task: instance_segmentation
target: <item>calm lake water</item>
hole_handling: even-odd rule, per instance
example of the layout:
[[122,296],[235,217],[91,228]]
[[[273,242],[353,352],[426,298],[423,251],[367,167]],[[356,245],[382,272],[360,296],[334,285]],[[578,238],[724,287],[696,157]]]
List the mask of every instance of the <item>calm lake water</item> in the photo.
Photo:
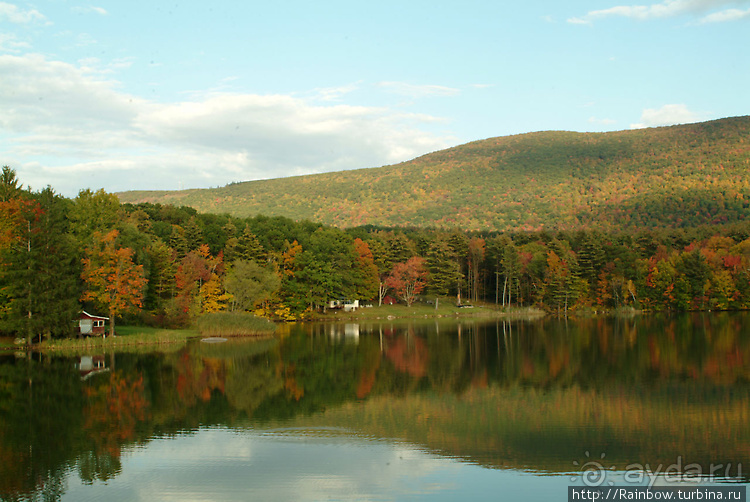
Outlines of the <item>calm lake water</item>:
[[101,353],[79,358],[17,353],[0,354],[0,497],[4,500],[503,500],[567,500],[568,485],[733,483],[744,490],[750,474],[750,314],[711,313],[612,319],[462,322],[439,320],[410,323],[356,324],[304,324],[284,327],[275,339],[258,341],[198,342],[163,353]]

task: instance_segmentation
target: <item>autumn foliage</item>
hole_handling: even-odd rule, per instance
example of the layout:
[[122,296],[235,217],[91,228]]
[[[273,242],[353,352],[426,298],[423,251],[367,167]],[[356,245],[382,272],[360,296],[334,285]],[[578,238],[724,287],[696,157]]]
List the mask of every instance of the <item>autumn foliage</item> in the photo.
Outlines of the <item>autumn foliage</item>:
[[428,272],[425,259],[417,256],[415,256],[405,262],[395,264],[386,282],[408,306],[412,305],[416,298],[424,289],[427,283]]
[[87,256],[83,259],[84,269],[82,277],[88,287],[82,296],[82,301],[92,301],[109,311],[110,325],[110,336],[114,335],[115,317],[142,306],[143,292],[146,282],[142,265],[136,265],[133,261],[133,250],[129,248],[119,248],[116,244],[118,230],[113,230],[106,234],[94,233],[94,244],[87,250]]

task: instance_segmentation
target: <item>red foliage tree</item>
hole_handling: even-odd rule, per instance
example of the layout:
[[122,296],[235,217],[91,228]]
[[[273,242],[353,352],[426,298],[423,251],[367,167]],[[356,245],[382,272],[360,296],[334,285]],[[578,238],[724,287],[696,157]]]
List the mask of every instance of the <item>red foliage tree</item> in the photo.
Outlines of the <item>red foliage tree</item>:
[[419,293],[423,290],[427,283],[428,272],[425,259],[421,257],[415,256],[404,262],[395,264],[390,274],[386,280],[386,284],[396,292],[400,298],[406,302],[407,306],[411,306]]

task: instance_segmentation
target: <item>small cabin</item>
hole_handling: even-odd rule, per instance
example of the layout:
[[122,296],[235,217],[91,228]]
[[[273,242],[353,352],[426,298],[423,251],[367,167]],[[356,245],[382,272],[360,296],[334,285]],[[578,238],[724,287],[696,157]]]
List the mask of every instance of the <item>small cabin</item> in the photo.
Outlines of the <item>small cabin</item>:
[[78,333],[83,336],[99,336],[107,334],[105,325],[109,318],[101,316],[97,316],[90,314],[85,311],[82,311],[78,319]]
[[359,308],[359,300],[353,300],[342,299],[338,300],[333,300],[329,301],[328,309],[342,309],[346,312],[354,311]]

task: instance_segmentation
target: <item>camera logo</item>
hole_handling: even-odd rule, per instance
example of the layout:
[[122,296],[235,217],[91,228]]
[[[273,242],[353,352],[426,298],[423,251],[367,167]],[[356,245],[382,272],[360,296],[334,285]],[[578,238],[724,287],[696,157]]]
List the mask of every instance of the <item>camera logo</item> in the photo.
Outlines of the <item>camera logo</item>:
[[573,461],[574,470],[570,479],[573,484],[582,481],[584,485],[590,487],[615,486],[615,479],[630,484],[654,486],[657,482],[661,484],[680,484],[702,482],[746,482],[747,478],[743,473],[741,463],[712,463],[708,464],[694,463],[686,463],[682,456],[678,456],[676,461],[667,465],[660,463],[652,466],[651,464],[631,463],[617,473],[615,465],[605,465],[606,454],[602,453],[596,458],[592,458],[590,452],[586,450],[583,462]]
[[585,451],[586,460],[581,463],[577,461],[573,461],[573,466],[578,469],[578,473],[571,478],[571,482],[576,483],[579,479],[583,481],[584,485],[591,487],[597,487],[606,484],[609,486],[614,486],[614,481],[607,479],[608,475],[608,471],[615,471],[615,465],[605,467],[604,462],[606,454],[602,452],[597,459],[592,459],[589,451]]

